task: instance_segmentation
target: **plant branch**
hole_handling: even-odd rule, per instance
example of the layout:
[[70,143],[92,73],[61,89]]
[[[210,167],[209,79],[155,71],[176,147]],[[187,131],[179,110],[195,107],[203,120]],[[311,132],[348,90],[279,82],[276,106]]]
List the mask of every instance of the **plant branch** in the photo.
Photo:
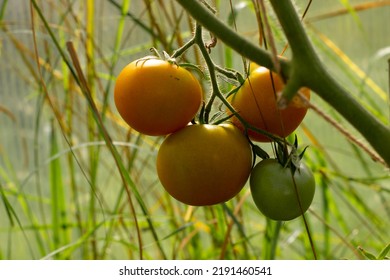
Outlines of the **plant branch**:
[[208,123],[212,105],[216,97],[222,95],[219,89],[217,78],[215,72],[215,65],[210,56],[207,48],[204,43],[202,35],[202,26],[197,23],[196,22],[195,36],[195,40],[198,46],[207,65],[209,72],[212,88],[212,93],[204,109],[204,119],[205,123]]
[[286,35],[293,53],[293,58],[291,67],[294,74],[298,75],[304,85],[310,87],[336,110],[352,125],[360,132],[386,162],[389,167],[390,164],[390,145],[386,144],[390,142],[390,130],[369,112],[348,92],[331,76],[316,54],[314,49],[294,8],[291,1],[284,1],[282,6],[281,1],[271,0],[271,3]]
[[[206,7],[199,1],[195,0],[175,0],[187,10],[196,21],[208,30],[214,35],[240,54],[245,54],[244,56],[259,64],[272,70],[275,70],[272,55],[244,37],[238,35],[235,31],[220,20]],[[288,61],[279,59],[283,76],[288,72],[289,65]]]
[[[293,53],[293,58],[290,62],[283,59],[279,59],[282,75],[287,78],[291,77],[291,73],[294,73],[294,79],[298,79],[303,85],[312,89],[323,99],[327,102],[360,132],[389,166],[390,162],[390,129],[382,123],[370,113],[331,76],[319,59],[307,36],[300,20],[291,1],[284,1],[270,0],[271,3],[285,33]],[[238,34],[215,16],[200,1],[194,0],[177,0],[191,15],[196,21],[211,32],[222,41],[233,49],[239,54],[251,60],[272,70],[276,70],[272,61],[272,55]],[[290,94],[285,98],[291,98]]]
[[[283,139],[264,130],[259,129],[251,125],[242,118],[239,114],[226,99],[221,92],[219,88],[216,73],[216,71],[220,71],[222,73],[227,74],[228,71],[221,71],[223,69],[215,64],[211,58],[208,50],[204,43],[202,33],[202,26],[197,23],[196,25],[194,37],[180,49],[173,54],[174,58],[180,55],[176,53],[182,54],[187,50],[189,46],[196,44],[199,48],[206,63],[209,72],[212,88],[212,92],[210,97],[205,106],[201,115],[202,122],[207,123],[209,122],[209,115],[211,111],[212,106],[214,102],[215,98],[219,98],[226,107],[236,116],[239,121],[241,121],[246,129],[250,129],[263,134],[269,137],[275,141],[280,143],[285,141]],[[234,75],[238,80],[242,80],[241,75]],[[228,76],[233,73],[229,72]]]
[[183,54],[184,52],[196,43],[195,37],[196,36],[192,37],[190,41],[189,41],[180,48],[175,51],[172,55],[171,57],[174,58],[176,58]]

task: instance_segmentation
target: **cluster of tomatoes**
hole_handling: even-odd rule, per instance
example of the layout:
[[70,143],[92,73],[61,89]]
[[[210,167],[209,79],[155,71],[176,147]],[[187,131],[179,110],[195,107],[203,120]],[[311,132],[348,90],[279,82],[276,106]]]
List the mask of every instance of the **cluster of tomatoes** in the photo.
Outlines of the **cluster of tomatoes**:
[[[129,126],[141,133],[153,136],[166,136],[158,151],[156,167],[158,176],[165,190],[177,200],[189,205],[200,206],[213,205],[228,201],[240,192],[250,177],[250,186],[253,199],[260,211],[269,218],[277,220],[290,220],[299,216],[307,210],[311,203],[314,195],[314,178],[311,172],[303,163],[293,172],[274,159],[264,159],[253,168],[253,151],[248,136],[253,141],[269,142],[273,140],[260,132],[261,130],[280,137],[285,137],[295,130],[305,116],[307,108],[298,101],[291,102],[288,107],[282,110],[278,109],[274,93],[282,90],[284,83],[275,73],[272,77],[266,68],[260,67],[251,72],[248,78],[235,94],[228,98],[231,105],[251,126],[259,129],[246,131],[241,121],[234,116],[228,122],[221,124],[196,124],[194,120],[203,103],[203,94],[201,84],[190,72],[174,63],[154,57],[146,57],[128,64],[117,77],[114,94],[115,104],[119,113]],[[308,99],[311,93],[307,90],[301,90]]]

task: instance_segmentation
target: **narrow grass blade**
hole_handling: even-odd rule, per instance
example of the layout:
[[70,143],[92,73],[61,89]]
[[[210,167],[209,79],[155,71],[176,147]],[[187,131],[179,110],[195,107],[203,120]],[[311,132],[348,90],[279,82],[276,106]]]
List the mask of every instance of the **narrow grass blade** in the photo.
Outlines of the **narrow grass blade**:
[[[113,74],[114,70],[119,58],[119,51],[120,53],[122,39],[125,25],[125,21],[130,5],[131,0],[125,0],[122,4],[121,11],[121,15],[117,28],[113,50],[113,55],[111,59],[111,62],[109,72],[109,77],[113,76]],[[111,85],[112,79],[109,79],[105,89],[105,94],[103,102],[102,117],[104,122],[105,114],[106,110],[108,106],[108,99],[110,95],[109,92]],[[110,2],[113,3],[114,1]]]
[[[157,39],[160,37],[150,28],[146,25],[139,19],[129,12],[126,12],[126,16],[128,17],[135,23],[139,26],[146,32],[152,36],[152,38]],[[119,10],[123,11],[123,4],[122,6],[114,0],[108,0],[109,2]]]
[[[243,223],[237,218],[237,213],[230,208],[225,202],[224,204],[222,204],[224,210],[232,220],[232,225],[236,225],[239,232],[244,242],[243,242],[245,246],[249,247],[252,251],[254,251],[254,247],[246,233],[245,230]],[[248,258],[249,257],[249,253],[246,249],[244,253],[244,258]],[[229,224],[229,231],[231,231],[231,227]]]
[[7,197],[4,192],[3,187],[0,181],[0,192],[3,204],[7,214],[8,219],[10,223],[11,227],[14,227],[15,223],[13,218],[13,214],[15,214],[15,212],[12,207],[11,203],[8,201]]
[[8,0],[4,0],[0,8],[0,22],[3,18],[5,13],[6,7],[8,3]]
[[[27,247],[29,251],[31,256],[34,260],[35,254],[30,242],[29,238],[28,238],[24,228],[17,214],[12,205],[7,198],[7,197],[4,192],[3,186],[0,181],[0,192],[3,203],[6,210],[6,212],[10,222],[10,232],[14,226],[17,224],[21,231],[26,241]],[[12,257],[11,252],[8,252],[8,258],[11,259]],[[12,235],[10,235],[10,238],[12,238]],[[1,250],[0,253],[1,255]]]
[[[63,178],[63,170],[62,165],[60,161],[61,158],[56,158],[51,161],[49,168],[50,170],[50,180],[51,202],[51,208],[53,240],[53,245],[55,249],[65,244],[69,243],[70,240],[69,233],[67,217],[66,200],[66,194],[64,189]],[[50,152],[51,156],[56,156],[59,152],[59,148],[55,128],[52,126],[50,138]]]
[[124,165],[120,155],[115,146],[103,123],[102,118],[98,110],[94,101],[91,97],[88,86],[81,70],[77,55],[71,42],[68,42],[67,46],[72,58],[72,60],[76,67],[79,84],[92,112],[100,133],[102,136],[114,160],[117,167],[126,191],[129,204],[134,219],[137,226],[137,232],[140,244],[140,256],[142,260],[142,254],[141,237],[138,225],[137,218],[131,196],[130,190],[131,190],[140,206],[147,220],[153,236],[163,257],[166,258],[166,255],[161,245],[156,231],[154,227],[148,210],[135,184]]
[[378,260],[382,260],[386,259],[387,254],[390,252],[390,243],[388,243],[386,247],[382,250],[377,258]]
[[268,218],[267,217],[266,224],[266,228],[263,239],[263,244],[262,259],[267,260],[274,260],[276,257],[276,251],[280,233],[282,225],[283,222],[279,221],[275,221]]
[[363,248],[359,246],[358,248],[359,250],[363,255],[365,257],[369,260],[376,260],[377,258],[371,253],[367,251]]

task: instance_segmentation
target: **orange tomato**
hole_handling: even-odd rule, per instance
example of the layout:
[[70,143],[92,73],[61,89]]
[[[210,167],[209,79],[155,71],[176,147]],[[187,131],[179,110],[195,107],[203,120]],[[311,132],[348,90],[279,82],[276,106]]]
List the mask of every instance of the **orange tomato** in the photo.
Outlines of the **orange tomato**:
[[200,107],[202,100],[202,90],[198,81],[190,72],[183,68],[155,57],[146,57],[132,62],[125,67],[120,73],[116,81],[114,93],[115,104],[119,113],[129,126],[141,133],[154,136],[165,135],[176,131],[186,126],[195,116]]
[[[276,73],[272,73],[273,83],[272,82],[270,72],[266,67],[258,67],[251,73],[239,90],[228,99],[231,104],[243,119],[253,126],[277,136],[281,137],[285,137],[289,135],[299,126],[306,114],[307,108],[298,96],[294,97],[287,107],[283,109],[279,109],[277,103],[277,94],[281,92],[284,86],[282,79]],[[252,140],[262,142],[268,142],[273,140],[263,134],[248,129],[248,135]],[[241,129],[244,129],[242,123],[236,117],[232,117],[232,122]],[[303,88],[299,91],[308,99],[310,98],[310,92],[308,88]]]
[[249,73],[250,73],[254,71],[258,68],[260,67],[257,63],[253,62],[250,62]]
[[248,141],[241,131],[231,124],[213,125],[206,124],[202,125],[198,124],[188,126],[181,130],[168,136],[161,145],[157,158],[157,170],[158,176],[163,186],[167,192],[177,200],[189,205],[199,206],[212,205],[224,202],[232,198],[239,193],[245,184],[251,172],[252,158],[252,152]]

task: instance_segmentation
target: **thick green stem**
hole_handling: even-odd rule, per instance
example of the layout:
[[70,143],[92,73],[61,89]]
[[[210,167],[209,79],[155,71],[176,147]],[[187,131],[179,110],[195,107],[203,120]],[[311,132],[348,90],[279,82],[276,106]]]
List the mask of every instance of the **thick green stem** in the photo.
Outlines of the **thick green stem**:
[[[363,135],[376,151],[386,162],[390,167],[390,129],[373,116],[330,75],[320,61],[313,48],[306,34],[294,7],[290,1],[270,0],[271,3],[289,41],[293,54],[293,58],[291,62],[280,60],[282,73],[286,78],[290,77],[292,72],[302,81],[302,85],[310,88],[326,101]],[[274,70],[271,54],[265,51],[241,36],[221,21],[205,8],[201,2],[196,0],[177,0],[191,15],[194,19],[241,55],[251,60],[272,70]]]
[[[250,60],[270,69],[275,70],[272,55],[244,37],[239,36],[236,32],[219,19],[198,0],[175,0],[180,4],[188,11],[195,20],[230,47],[240,54],[245,54],[244,56],[250,59]],[[283,75],[285,75],[288,71],[289,62],[286,60],[279,60],[281,66]]]
[[283,1],[283,4],[276,0],[270,1],[286,35],[293,53],[292,68],[295,69],[299,67],[299,75],[304,85],[311,88],[334,108],[368,140],[368,141],[389,166],[390,164],[390,129],[382,123],[370,113],[333,78],[322,64],[315,52],[307,36],[299,18],[291,2],[292,1]]

